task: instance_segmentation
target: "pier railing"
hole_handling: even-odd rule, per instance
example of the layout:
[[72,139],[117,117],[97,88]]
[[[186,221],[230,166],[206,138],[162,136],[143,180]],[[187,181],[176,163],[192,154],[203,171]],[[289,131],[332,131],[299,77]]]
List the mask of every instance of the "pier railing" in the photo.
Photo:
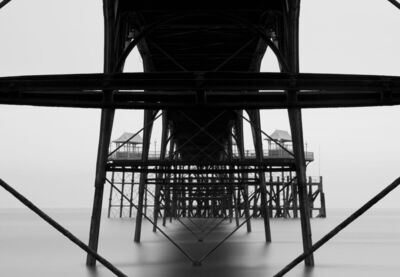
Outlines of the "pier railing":
[[[142,151],[132,151],[118,150],[112,154],[109,158],[111,160],[140,160],[142,157]],[[292,155],[282,149],[271,149],[269,150],[265,150],[263,154],[264,158],[272,158],[270,159],[278,158],[276,159],[283,158],[292,159],[293,157]],[[256,158],[256,154],[254,150],[245,150],[245,159],[249,159]],[[151,159],[159,159],[160,155],[160,151],[150,151],[148,158]],[[314,161],[314,152],[305,152],[305,157],[306,161]],[[239,154],[237,151],[233,151],[233,158],[239,158]]]

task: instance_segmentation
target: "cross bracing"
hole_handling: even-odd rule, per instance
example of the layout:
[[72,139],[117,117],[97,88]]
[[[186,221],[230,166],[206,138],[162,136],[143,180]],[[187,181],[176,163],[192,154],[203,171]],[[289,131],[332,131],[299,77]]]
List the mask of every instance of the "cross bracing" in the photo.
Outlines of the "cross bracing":
[[[266,1],[252,0],[238,3],[230,1],[200,1],[195,8],[187,1],[153,1],[103,0],[104,22],[104,72],[91,74],[0,77],[0,104],[90,108],[102,109],[96,170],[95,189],[88,247],[2,181],[1,185],[88,253],[87,266],[94,266],[97,259],[119,276],[125,276],[97,253],[105,183],[110,184],[120,197],[119,212],[120,217],[127,206],[130,217],[136,208],[134,241],[141,241],[142,218],[148,220],[197,266],[212,254],[215,248],[198,260],[191,257],[161,229],[157,220],[162,217],[164,226],[167,218],[176,219],[187,226],[182,218],[193,220],[197,218],[236,219],[234,232],[244,225],[251,231],[251,218],[260,217],[264,224],[265,242],[272,242],[269,217],[300,217],[304,253],[288,268],[303,260],[307,266],[314,266],[313,252],[341,229],[341,225],[313,246],[310,221],[314,211],[313,202],[317,197],[325,198],[319,182],[307,182],[306,167],[309,161],[304,146],[301,108],[378,106],[398,105],[400,101],[400,76],[343,75],[339,74],[301,74],[299,64],[299,30],[300,0],[283,1],[277,0]],[[109,150],[115,109],[144,109],[142,156],[136,160],[114,160]],[[260,113],[261,109],[287,109],[291,128],[292,146],[289,157],[265,158]],[[161,150],[157,159],[151,158],[149,152],[153,121],[162,118]],[[144,65],[143,73],[123,73],[125,61],[135,47],[139,50]],[[260,73],[261,62],[267,49],[273,52],[279,63],[281,73]],[[255,155],[250,159],[245,155],[243,121],[250,122]],[[398,185],[398,179],[343,223],[347,225]],[[219,225],[202,220],[200,224],[211,230]],[[147,214],[148,200],[153,207],[152,215]],[[106,174],[123,174],[121,179],[111,177]],[[325,209],[321,205],[318,216],[325,216]],[[0,8],[11,1],[3,1]],[[397,7],[396,1],[388,0]],[[275,174],[282,175],[278,181]],[[233,235],[229,234],[221,243]]]

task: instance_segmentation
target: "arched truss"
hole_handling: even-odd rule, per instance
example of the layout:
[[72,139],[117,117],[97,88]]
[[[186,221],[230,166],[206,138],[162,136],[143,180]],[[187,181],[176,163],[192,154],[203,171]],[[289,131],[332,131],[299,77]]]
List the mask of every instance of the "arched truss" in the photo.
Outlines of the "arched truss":
[[237,16],[220,12],[194,12],[196,13],[182,14],[178,13],[170,15],[166,18],[164,18],[147,26],[137,35],[133,39],[124,50],[119,58],[115,68],[116,72],[120,71],[126,59],[134,48],[139,44],[142,39],[143,39],[153,31],[162,26],[168,23],[190,17],[198,17],[206,15],[209,16],[213,16],[219,18],[223,18],[240,26],[247,28],[251,32],[252,32],[264,41],[267,46],[271,48],[278,60],[282,67],[283,71],[289,71],[289,68],[281,52],[266,34],[261,30],[257,27],[243,19]]

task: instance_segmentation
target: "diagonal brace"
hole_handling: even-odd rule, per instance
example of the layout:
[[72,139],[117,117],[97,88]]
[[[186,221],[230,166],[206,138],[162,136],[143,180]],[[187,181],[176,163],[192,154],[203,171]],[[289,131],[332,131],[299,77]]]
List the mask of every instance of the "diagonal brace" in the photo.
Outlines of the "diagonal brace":
[[26,198],[10,186],[1,179],[0,180],[0,186],[1,186],[19,200],[23,204],[31,210],[48,223],[63,235],[66,237],[83,250],[89,254],[111,271],[118,277],[128,277],[118,269],[107,260],[100,255],[95,251],[84,243],[65,228],[41,210],[39,208]]
[[[154,224],[153,220],[149,218],[146,214],[143,213],[142,216],[146,219],[162,234],[178,249],[181,253],[193,263],[196,261],[180,246],[170,237],[164,232],[161,228]],[[138,210],[138,206],[131,201],[128,197],[122,194],[121,190],[118,189],[111,181],[106,178],[106,180],[113,188],[115,190],[123,196],[136,210]]]
[[400,177],[393,182],[388,186],[371,199],[355,212],[342,222],[338,225],[331,231],[318,241],[314,244],[312,246],[308,252],[302,254],[296,258],[290,263],[280,271],[273,277],[281,277],[292,269],[304,260],[311,255],[323,245],[354,221],[382,199],[393,190],[400,185]]

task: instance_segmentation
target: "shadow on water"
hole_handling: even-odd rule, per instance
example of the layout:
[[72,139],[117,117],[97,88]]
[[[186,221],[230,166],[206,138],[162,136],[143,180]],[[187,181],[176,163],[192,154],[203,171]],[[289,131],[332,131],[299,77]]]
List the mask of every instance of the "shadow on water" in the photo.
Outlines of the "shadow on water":
[[[165,255],[169,255],[168,260],[163,261],[159,260],[156,266],[158,266],[163,276],[168,277],[191,276],[191,277],[202,276],[243,276],[243,274],[238,272],[238,266],[244,263],[248,256],[246,254],[248,251],[247,247],[232,237],[207,257],[200,266],[193,265],[188,259],[182,259],[183,255],[177,251],[171,251],[168,249],[160,249],[160,251],[166,251]],[[174,222],[176,229],[172,231],[173,237],[188,253],[194,260],[198,261],[211,250],[235,228],[235,224],[229,224],[227,220],[211,233],[201,242],[192,234],[188,230],[178,223]],[[207,229],[201,233],[197,228],[196,235],[200,237],[204,237],[208,230]],[[244,227],[241,233],[236,235],[240,237],[244,238],[248,235],[243,233]],[[263,247],[257,251],[265,250]]]
[[[282,258],[285,254],[280,247],[265,243],[263,230],[258,222],[253,220],[255,227],[252,233],[247,233],[245,227],[243,227],[211,254],[208,258],[203,261],[201,266],[195,266],[159,232],[155,233],[151,232],[151,225],[147,223],[143,227],[142,243],[138,244],[125,243],[126,248],[114,246],[114,250],[108,249],[115,253],[119,251],[125,253],[113,259],[113,264],[129,276],[176,277],[199,277],[225,276],[233,277],[272,276],[283,267]],[[167,225],[166,231],[195,261],[199,260],[231,232],[235,229],[235,225],[227,220],[212,232],[201,242],[181,224],[176,221]],[[314,277],[312,270],[300,266],[293,276]],[[102,271],[91,271],[88,276],[93,277],[107,276]],[[207,231],[201,233],[197,227],[196,236],[203,236]],[[289,262],[289,258],[285,257],[283,263]]]
[[314,269],[315,268],[307,267],[303,267],[303,268],[300,272],[302,273],[301,277],[312,277],[317,276],[313,273],[315,272]]
[[[104,219],[100,235],[99,253],[128,276],[155,277],[184,277],[244,276],[249,277],[272,276],[300,254],[302,250],[300,224],[298,220],[271,220],[272,243],[266,245],[262,220],[252,219],[253,232],[247,233],[244,227],[235,234],[198,267],[193,266],[175,247],[158,232],[153,234],[151,225],[147,222],[143,224],[142,243],[138,244],[133,243],[134,220],[110,220]],[[86,254],[73,244],[40,220],[34,217],[28,212],[14,213],[7,211],[0,211],[0,217],[7,220],[0,220],[1,239],[0,260],[0,276],[17,276],[99,277],[114,276],[111,272],[99,263],[95,269],[85,268]],[[400,269],[398,258],[400,221],[398,216],[384,214],[377,216],[370,216],[363,219],[315,253],[316,267],[312,269],[307,268],[301,263],[284,277],[312,277],[357,276],[369,277],[382,276],[397,276]],[[162,228],[196,259],[197,259],[235,228],[234,224],[224,223],[203,242],[198,242],[193,235],[180,224],[175,221]],[[58,219],[78,237],[84,241],[88,240],[88,214],[84,213],[56,213]],[[313,220],[314,237],[318,238],[325,234],[331,227],[336,225],[338,218],[332,217],[325,220]]]

